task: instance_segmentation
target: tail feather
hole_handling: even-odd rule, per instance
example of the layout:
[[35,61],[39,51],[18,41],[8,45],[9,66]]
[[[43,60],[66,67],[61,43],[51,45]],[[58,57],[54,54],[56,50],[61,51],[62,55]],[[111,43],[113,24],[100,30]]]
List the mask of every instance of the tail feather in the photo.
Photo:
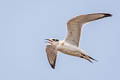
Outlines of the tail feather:
[[97,60],[89,56],[88,55],[89,58],[97,62]]
[[93,63],[93,61],[88,58],[84,58],[87,60],[91,63]]
[[87,55],[83,54],[82,54],[81,58],[83,58],[87,60],[92,63],[94,62],[91,60],[97,61],[97,60]]

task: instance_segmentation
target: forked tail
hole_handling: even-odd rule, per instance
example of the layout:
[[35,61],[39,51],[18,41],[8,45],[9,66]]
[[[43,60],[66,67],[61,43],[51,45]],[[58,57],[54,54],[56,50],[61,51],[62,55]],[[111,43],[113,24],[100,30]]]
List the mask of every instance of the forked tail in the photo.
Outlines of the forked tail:
[[92,63],[93,63],[92,60],[97,61],[97,60],[85,54],[82,54],[80,57],[85,59]]

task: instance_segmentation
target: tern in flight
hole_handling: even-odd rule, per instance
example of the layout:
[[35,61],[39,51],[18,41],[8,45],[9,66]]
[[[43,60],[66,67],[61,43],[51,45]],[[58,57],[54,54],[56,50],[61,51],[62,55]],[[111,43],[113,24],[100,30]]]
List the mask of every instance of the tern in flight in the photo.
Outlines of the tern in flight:
[[46,50],[47,56],[49,63],[53,69],[55,69],[55,65],[57,56],[57,51],[62,52],[62,53],[78,57],[88,60],[90,62],[92,62],[92,60],[96,61],[95,59],[87,55],[87,53],[79,48],[79,44],[81,32],[83,24],[85,24],[91,21],[97,20],[100,19],[107,17],[113,16],[111,14],[107,13],[95,13],[91,14],[81,15],[71,19],[67,22],[67,35],[64,40],[60,40],[52,38],[48,39],[45,40],[48,40],[48,44],[46,46]]

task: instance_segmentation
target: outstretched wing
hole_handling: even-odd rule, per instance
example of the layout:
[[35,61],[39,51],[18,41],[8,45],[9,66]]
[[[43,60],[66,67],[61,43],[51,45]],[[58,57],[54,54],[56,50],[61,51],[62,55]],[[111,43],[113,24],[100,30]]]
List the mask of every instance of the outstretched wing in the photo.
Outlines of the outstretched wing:
[[55,46],[53,45],[46,45],[46,50],[47,56],[49,63],[54,70],[55,66],[57,55],[57,51]]
[[81,33],[82,25],[88,22],[100,19],[106,17],[113,16],[111,14],[105,13],[95,13],[93,14],[81,15],[71,19],[71,20],[68,21],[67,26],[67,32],[68,30],[67,34],[67,38],[66,36],[65,41],[73,45],[78,47],[79,45],[80,37]]

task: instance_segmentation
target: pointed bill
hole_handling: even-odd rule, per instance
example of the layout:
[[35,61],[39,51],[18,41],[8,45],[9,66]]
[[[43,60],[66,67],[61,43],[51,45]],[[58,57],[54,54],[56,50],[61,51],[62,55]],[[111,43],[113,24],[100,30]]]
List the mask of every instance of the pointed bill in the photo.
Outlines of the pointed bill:
[[55,69],[55,65],[57,56],[57,51],[55,46],[53,45],[46,45],[46,50],[47,56],[49,63],[53,69]]

